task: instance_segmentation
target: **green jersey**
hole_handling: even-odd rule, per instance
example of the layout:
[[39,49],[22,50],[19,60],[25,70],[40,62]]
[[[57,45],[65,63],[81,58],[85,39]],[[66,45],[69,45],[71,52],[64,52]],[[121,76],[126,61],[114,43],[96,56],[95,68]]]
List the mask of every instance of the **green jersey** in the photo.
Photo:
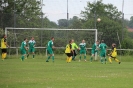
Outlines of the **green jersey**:
[[26,43],[24,40],[21,44],[21,45],[20,49],[23,50],[27,50],[25,49]]
[[79,44],[80,50],[86,50],[86,43],[81,43]]
[[72,48],[73,50],[78,49],[78,45],[77,47],[76,43],[72,43],[71,46],[72,44]]
[[107,46],[105,43],[101,43],[99,46],[101,52],[106,52]]
[[36,44],[35,40],[31,40],[27,43],[29,43],[29,48],[34,48],[35,44]]
[[94,43],[92,47],[92,50],[97,50],[98,45],[95,43]]
[[54,41],[50,40],[47,45],[47,49],[52,49],[53,43],[53,42]]

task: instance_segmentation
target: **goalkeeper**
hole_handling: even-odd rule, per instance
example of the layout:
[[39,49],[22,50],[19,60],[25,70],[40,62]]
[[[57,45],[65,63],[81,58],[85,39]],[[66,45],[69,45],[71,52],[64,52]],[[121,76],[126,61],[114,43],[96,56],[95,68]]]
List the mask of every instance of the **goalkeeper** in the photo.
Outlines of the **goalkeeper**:
[[79,49],[77,45],[74,41],[74,39],[72,39],[72,43],[71,46],[72,44],[73,55],[72,60],[76,61],[75,60],[75,58],[77,54],[76,53],[76,49]]

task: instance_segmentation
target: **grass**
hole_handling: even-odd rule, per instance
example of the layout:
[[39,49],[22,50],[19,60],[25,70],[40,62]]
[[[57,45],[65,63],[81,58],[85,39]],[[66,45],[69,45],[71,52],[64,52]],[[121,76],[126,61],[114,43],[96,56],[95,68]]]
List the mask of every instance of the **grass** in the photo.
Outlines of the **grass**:
[[80,62],[77,60],[70,63],[66,63],[65,61],[66,55],[55,55],[55,60],[54,64],[50,58],[50,62],[45,62],[46,58],[45,56],[37,56],[36,54],[36,59],[33,59],[29,58],[22,62],[17,56],[13,56],[7,57],[9,58],[4,61],[0,61],[0,88],[133,88],[133,84],[132,86],[133,80],[133,60],[132,56],[125,56],[119,57],[122,61],[121,65],[114,61],[113,62],[112,64],[106,63],[108,64],[102,64],[98,61],[93,61],[93,63],[89,63],[89,58],[87,58],[88,61],[86,62],[83,61],[83,60]]

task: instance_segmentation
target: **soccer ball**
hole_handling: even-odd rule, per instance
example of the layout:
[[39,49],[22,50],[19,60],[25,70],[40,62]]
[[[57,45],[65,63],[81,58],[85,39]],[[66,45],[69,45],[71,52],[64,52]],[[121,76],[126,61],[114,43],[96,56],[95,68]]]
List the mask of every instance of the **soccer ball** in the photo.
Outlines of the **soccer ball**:
[[96,20],[99,22],[102,20],[99,18]]

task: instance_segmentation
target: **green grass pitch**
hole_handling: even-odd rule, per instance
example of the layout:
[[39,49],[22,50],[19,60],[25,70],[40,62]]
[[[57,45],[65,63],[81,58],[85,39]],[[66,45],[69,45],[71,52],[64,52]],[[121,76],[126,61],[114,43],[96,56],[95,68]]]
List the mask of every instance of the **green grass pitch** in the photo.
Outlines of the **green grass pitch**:
[[72,61],[71,63],[66,63],[66,55],[56,55],[55,53],[55,60],[54,64],[50,58],[50,62],[45,62],[46,58],[46,56],[41,56],[36,55],[35,59],[32,59],[31,56],[23,62],[18,58],[21,58],[14,55],[15,56],[8,56],[8,58],[4,61],[0,61],[0,88],[133,88],[133,56],[123,56],[119,57],[123,63],[119,64],[113,60],[112,59],[113,63],[112,64],[106,63],[108,64],[101,64],[100,61],[93,61],[93,63],[90,63],[89,60],[90,56],[87,56],[87,62],[83,62],[83,58],[81,62],[78,62],[78,57],[77,55],[76,61]]

